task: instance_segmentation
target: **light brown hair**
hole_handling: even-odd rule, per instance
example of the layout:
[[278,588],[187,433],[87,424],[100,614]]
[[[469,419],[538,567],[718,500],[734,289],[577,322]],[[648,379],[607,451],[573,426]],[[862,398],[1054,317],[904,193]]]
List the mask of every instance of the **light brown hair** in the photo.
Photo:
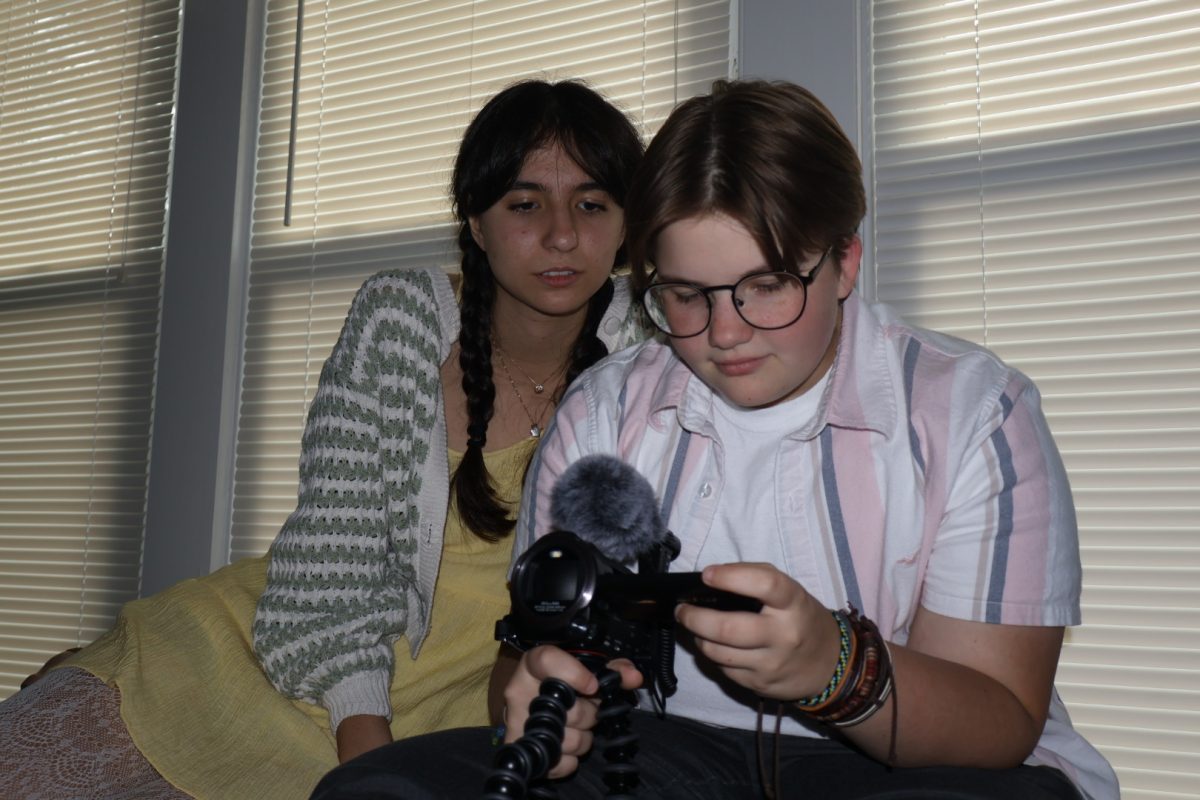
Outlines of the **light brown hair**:
[[861,163],[855,148],[828,109],[809,91],[792,83],[759,81],[718,81],[709,95],[692,98],[677,107],[651,142],[634,178],[626,204],[627,245],[635,284],[640,290],[648,284],[658,233],[677,221],[720,213],[743,225],[757,242],[772,270],[797,272],[807,257],[832,247],[839,258],[866,212]]

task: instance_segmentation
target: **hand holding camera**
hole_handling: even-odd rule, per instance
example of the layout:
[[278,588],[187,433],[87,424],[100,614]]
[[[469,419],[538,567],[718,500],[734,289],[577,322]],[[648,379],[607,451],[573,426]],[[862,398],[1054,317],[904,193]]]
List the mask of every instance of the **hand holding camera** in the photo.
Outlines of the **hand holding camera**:
[[[579,756],[590,746],[590,720],[597,719],[596,732],[605,742],[606,781],[614,794],[630,793],[639,781],[630,761],[636,751],[636,736],[629,731],[628,712],[635,702],[627,690],[637,685],[637,677],[610,669],[613,660],[628,659],[636,668],[660,711],[674,690],[675,607],[681,602],[719,610],[757,612],[762,606],[758,600],[704,585],[700,573],[669,573],[666,568],[679,551],[679,541],[661,524],[652,487],[632,467],[610,456],[589,456],[568,467],[554,488],[550,514],[556,528],[533,544],[515,563],[510,584],[512,611],[496,624],[496,638],[526,653],[514,681],[530,681],[536,675],[555,676],[544,680],[526,715],[514,720],[525,734],[498,751],[494,769],[485,786],[485,798],[522,797],[529,783],[547,775],[569,774]],[[597,716],[574,702],[579,691],[600,696]],[[563,664],[560,649],[578,658],[578,665]],[[579,668],[586,667],[595,677],[595,684],[584,677]],[[637,559],[637,574],[624,564]]]

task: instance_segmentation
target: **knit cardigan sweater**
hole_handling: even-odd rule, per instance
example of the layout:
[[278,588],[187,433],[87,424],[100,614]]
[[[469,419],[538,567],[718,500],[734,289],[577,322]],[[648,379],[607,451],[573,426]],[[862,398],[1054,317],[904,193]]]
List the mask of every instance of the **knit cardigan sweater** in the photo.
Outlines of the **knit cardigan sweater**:
[[[459,309],[448,277],[439,269],[382,272],[368,279],[356,294],[335,347],[322,370],[303,433],[298,504],[272,545],[266,588],[259,601],[253,627],[254,649],[268,678],[284,695],[322,705],[329,711],[331,731],[347,716],[363,714],[391,717],[389,691],[396,639],[406,635],[414,659],[427,633],[448,508],[449,462],[440,370],[459,334]],[[626,279],[617,278],[613,298],[597,333],[611,353],[644,337]]]

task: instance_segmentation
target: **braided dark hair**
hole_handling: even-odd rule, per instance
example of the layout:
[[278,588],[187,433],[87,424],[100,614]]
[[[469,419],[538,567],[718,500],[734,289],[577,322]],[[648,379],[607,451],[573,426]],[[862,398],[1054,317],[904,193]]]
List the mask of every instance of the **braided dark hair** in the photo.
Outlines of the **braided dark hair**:
[[[468,444],[461,462],[451,480],[451,493],[464,525],[483,540],[496,541],[512,532],[514,524],[497,495],[483,459],[487,428],[493,414],[496,392],[492,372],[492,312],[496,289],[488,258],[471,235],[470,218],[484,213],[513,186],[529,153],[548,145],[557,144],[622,207],[635,169],[644,151],[642,141],[627,117],[592,89],[577,81],[550,82],[529,79],[508,87],[489,101],[469,125],[461,143],[452,180],[453,206],[457,218],[462,277],[459,344],[462,385],[467,400]],[[595,333],[614,293],[611,279],[589,301],[584,327],[571,349],[564,386],[608,351]],[[624,246],[620,247],[614,266],[625,261]]]

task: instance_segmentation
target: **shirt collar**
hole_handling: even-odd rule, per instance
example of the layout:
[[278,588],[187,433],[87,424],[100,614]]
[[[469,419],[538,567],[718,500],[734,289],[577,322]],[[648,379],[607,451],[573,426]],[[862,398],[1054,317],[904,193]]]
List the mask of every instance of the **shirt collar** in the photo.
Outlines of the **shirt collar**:
[[895,426],[897,417],[896,390],[887,339],[887,332],[874,313],[870,304],[862,302],[855,291],[842,303],[842,323],[837,356],[831,369],[833,374],[818,417],[837,427],[870,430],[889,437]]
[[[786,437],[804,440],[815,438],[827,426],[870,430],[888,437],[894,428],[897,413],[895,389],[886,346],[886,332],[869,307],[861,302],[855,291],[842,304],[842,320],[837,353],[815,417]],[[691,432],[707,435],[713,434],[713,392],[672,353],[665,362],[661,377],[655,388],[650,407],[652,419],[662,420],[661,414],[674,410],[681,425]],[[669,344],[658,342],[655,346],[669,349]]]

